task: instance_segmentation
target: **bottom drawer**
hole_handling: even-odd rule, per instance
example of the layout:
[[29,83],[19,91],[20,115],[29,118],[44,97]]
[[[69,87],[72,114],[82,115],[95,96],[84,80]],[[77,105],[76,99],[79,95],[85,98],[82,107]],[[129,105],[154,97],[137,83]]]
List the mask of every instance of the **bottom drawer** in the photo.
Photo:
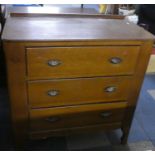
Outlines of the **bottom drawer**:
[[122,122],[115,122],[113,123],[106,123],[94,125],[83,126],[79,127],[68,128],[62,129],[48,130],[40,131],[36,132],[38,131],[33,131],[29,133],[29,138],[34,140],[35,139],[46,139],[47,137],[58,136],[65,136],[74,135],[82,133],[82,134],[86,133],[101,132],[105,131],[114,130],[122,127]]
[[40,109],[34,109],[30,111],[30,130],[32,131],[49,130],[62,129],[76,127],[91,125],[106,123],[117,122],[121,122],[124,116],[125,111],[127,104],[123,102],[116,103],[102,104],[95,104],[76,106],[60,107],[56,108]]

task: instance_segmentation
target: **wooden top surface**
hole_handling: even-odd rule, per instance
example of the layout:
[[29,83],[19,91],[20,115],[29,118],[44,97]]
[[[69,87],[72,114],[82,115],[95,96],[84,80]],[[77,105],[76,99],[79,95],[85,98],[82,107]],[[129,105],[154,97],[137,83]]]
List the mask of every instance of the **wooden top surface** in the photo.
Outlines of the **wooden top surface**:
[[72,40],[70,41],[89,40],[141,40],[154,39],[154,36],[148,32],[134,24],[128,22],[124,20],[108,19],[103,19],[102,15],[91,15],[81,16],[76,15],[56,16],[53,15],[49,17],[43,16],[45,17],[9,17],[6,22],[3,33],[2,38],[3,40],[20,41],[65,41]]

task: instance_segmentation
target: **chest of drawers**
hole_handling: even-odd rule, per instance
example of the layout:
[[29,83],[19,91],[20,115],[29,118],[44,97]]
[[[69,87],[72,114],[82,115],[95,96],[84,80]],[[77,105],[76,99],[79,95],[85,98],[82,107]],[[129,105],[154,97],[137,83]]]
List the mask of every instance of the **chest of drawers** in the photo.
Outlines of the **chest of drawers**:
[[135,25],[122,20],[107,20],[101,18],[103,16],[95,17],[91,16],[84,16],[52,17],[12,17],[8,18],[3,32],[3,42],[5,53],[7,66],[8,82],[13,128],[16,141],[20,143],[29,139],[33,139],[44,138],[57,135],[57,136],[87,132],[111,130],[119,128],[122,129],[122,143],[126,143],[135,108],[149,58],[151,52],[153,41],[153,36],[141,28]]

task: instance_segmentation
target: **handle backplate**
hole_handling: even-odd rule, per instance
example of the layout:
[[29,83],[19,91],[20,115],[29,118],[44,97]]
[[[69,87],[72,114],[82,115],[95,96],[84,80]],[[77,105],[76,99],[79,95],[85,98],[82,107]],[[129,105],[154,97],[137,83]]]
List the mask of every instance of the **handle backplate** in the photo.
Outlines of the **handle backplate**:
[[104,118],[109,117],[112,115],[112,112],[102,112],[101,114],[100,112],[100,116]]
[[63,63],[59,60],[53,59],[54,60],[49,60],[48,63],[49,66],[54,67],[58,66]]
[[113,57],[109,59],[110,63],[115,64],[120,64],[122,61],[122,59],[118,57]]
[[58,117],[49,117],[45,119],[47,121],[51,123],[53,123],[59,121],[61,119]]
[[50,96],[58,96],[59,95],[59,91],[57,90],[49,90],[47,94]]
[[110,93],[115,92],[116,91],[116,87],[114,86],[110,86],[105,88],[105,92]]

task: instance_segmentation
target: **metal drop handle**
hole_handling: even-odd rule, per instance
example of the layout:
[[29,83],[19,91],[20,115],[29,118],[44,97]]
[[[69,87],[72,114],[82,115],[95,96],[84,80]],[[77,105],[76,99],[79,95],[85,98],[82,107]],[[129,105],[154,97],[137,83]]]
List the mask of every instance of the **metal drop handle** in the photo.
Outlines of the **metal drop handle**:
[[58,117],[49,117],[45,119],[47,121],[51,123],[53,123],[59,121],[61,119]]
[[48,90],[48,95],[51,96],[55,96],[59,95],[59,91],[57,90],[50,90],[49,92]]
[[114,57],[109,60],[112,64],[120,64],[122,61],[122,59],[118,57]]
[[48,63],[49,66],[54,67],[59,66],[62,62],[59,60],[49,60]]
[[116,87],[114,86],[110,86],[105,88],[105,92],[110,93],[115,92],[116,91]]
[[112,114],[112,112],[104,112],[100,113],[100,116],[105,118],[106,117],[110,117]]

